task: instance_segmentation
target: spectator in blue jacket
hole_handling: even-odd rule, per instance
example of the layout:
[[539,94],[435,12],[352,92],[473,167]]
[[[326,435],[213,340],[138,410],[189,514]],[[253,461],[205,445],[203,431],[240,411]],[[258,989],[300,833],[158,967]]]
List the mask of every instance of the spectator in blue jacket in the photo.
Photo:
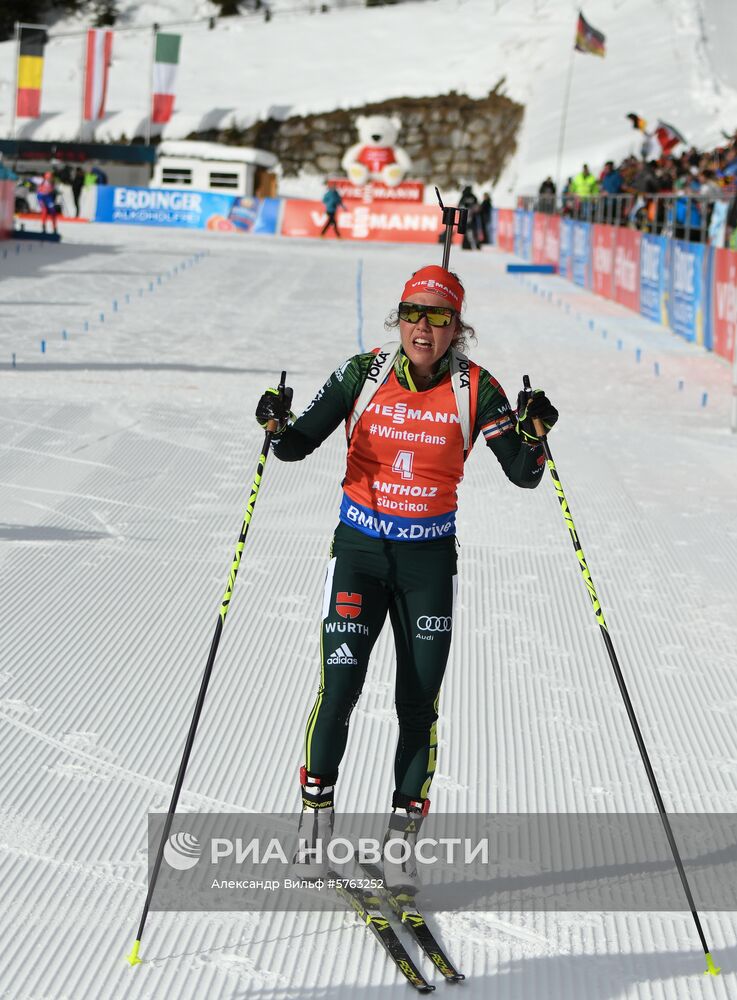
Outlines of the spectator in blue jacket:
[[340,194],[333,184],[328,183],[328,188],[323,196],[322,201],[325,206],[327,214],[327,220],[320,234],[321,236],[325,236],[328,229],[332,226],[338,239],[341,235],[336,222],[336,215],[338,208],[346,209]]
[[619,169],[614,166],[614,162],[610,160],[606,162],[599,181],[601,193],[607,196],[604,205],[604,221],[608,223],[620,224],[621,218],[621,200],[616,197],[623,193],[623,179]]
[[687,183],[682,193],[675,201],[675,217],[674,234],[675,238],[689,240],[693,242],[702,242],[702,222],[701,203],[699,197],[699,191],[700,185],[697,177],[693,176]]

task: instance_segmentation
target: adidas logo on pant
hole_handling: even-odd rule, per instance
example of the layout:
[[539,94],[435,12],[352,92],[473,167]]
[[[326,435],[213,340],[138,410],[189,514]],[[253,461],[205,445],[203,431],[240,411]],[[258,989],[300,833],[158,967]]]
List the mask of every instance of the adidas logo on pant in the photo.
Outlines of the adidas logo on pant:
[[346,643],[344,643],[339,647],[330,655],[326,661],[326,665],[357,665],[358,661],[353,655],[352,652]]

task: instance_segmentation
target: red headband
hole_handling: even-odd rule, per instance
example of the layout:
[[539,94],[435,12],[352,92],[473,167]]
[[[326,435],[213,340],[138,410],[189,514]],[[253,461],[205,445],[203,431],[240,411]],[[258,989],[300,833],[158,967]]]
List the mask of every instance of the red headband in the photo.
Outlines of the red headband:
[[428,265],[416,272],[406,283],[402,295],[402,300],[408,299],[411,295],[423,292],[429,292],[439,295],[451,304],[459,312],[463,302],[464,291],[459,281],[448,271],[438,265]]

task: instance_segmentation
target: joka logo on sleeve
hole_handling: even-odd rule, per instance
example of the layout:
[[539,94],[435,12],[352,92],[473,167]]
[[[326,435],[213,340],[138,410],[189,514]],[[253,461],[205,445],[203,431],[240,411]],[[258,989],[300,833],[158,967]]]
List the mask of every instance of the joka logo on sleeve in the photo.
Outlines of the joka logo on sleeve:
[[361,613],[362,598],[362,594],[343,592],[338,592],[336,596],[336,610],[339,615],[344,618],[353,619],[359,617]]

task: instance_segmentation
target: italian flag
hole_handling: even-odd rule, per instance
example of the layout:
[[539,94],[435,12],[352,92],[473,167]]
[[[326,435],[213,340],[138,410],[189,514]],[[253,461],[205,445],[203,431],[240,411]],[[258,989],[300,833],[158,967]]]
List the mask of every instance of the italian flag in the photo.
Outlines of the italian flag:
[[153,72],[153,94],[152,123],[166,123],[171,119],[174,105],[174,93],[176,74],[179,58],[181,35],[157,33],[155,43],[155,52]]

